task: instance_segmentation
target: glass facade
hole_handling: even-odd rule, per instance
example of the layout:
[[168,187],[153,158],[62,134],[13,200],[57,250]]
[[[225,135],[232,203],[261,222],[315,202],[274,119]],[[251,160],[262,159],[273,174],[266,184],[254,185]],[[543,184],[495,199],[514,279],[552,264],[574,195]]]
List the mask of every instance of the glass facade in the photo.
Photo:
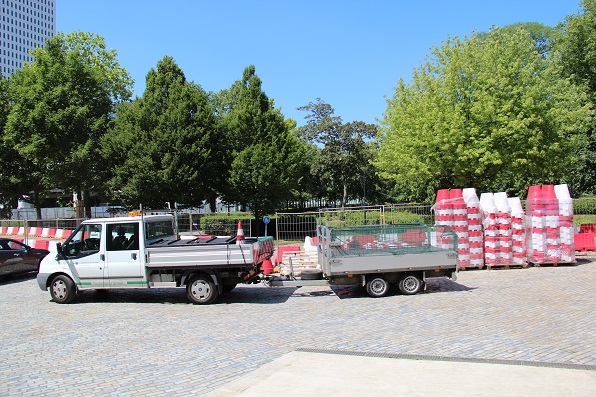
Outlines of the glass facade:
[[24,62],[31,62],[33,58],[30,51],[38,47],[43,47],[46,40],[53,37],[56,32],[56,0],[1,0],[2,13],[0,29],[0,71],[3,77],[8,77],[22,67]]

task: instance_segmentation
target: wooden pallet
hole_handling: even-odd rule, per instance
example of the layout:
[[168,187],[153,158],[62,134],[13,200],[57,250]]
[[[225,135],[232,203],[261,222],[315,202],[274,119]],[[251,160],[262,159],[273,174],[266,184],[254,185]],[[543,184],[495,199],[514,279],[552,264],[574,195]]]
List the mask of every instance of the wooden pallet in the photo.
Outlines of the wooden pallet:
[[[318,256],[316,251],[291,251],[287,252],[284,252],[282,256],[282,262],[280,266],[280,273],[283,275],[289,275],[293,269],[293,271],[295,276],[300,276],[301,272],[305,269],[309,269],[318,268]],[[290,264],[290,259],[291,261],[291,267]]]
[[474,270],[483,270],[484,266],[480,265],[477,265],[473,266],[461,266],[459,267],[460,271],[469,270],[467,271]]
[[514,268],[519,269],[524,269],[528,267],[528,264],[523,265],[517,264],[498,264],[496,265],[487,265],[487,270],[491,270],[494,268],[510,269]]
[[578,265],[576,261],[572,262],[548,262],[540,263],[530,262],[528,263],[532,265],[535,267],[556,267],[560,265],[563,266],[574,266]]

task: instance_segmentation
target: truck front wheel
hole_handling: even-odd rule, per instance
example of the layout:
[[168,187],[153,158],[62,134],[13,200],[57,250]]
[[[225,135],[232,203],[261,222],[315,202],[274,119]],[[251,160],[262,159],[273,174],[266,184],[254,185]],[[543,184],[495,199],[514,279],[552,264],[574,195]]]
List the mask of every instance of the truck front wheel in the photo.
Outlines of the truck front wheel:
[[402,277],[398,283],[398,287],[400,292],[405,295],[413,295],[419,292],[422,288],[422,281],[419,276],[413,273],[407,273]]
[[62,275],[58,275],[52,279],[50,286],[50,293],[53,300],[57,303],[66,304],[72,302],[76,295],[76,288],[73,281],[68,276]]
[[190,301],[196,304],[200,304],[204,305],[212,303],[216,299],[218,295],[218,291],[217,287],[213,281],[210,276],[204,275],[198,275],[193,277],[187,285],[187,295]]
[[390,289],[390,284],[382,277],[375,277],[368,280],[366,284],[366,290],[369,296],[375,298],[382,297],[388,294]]

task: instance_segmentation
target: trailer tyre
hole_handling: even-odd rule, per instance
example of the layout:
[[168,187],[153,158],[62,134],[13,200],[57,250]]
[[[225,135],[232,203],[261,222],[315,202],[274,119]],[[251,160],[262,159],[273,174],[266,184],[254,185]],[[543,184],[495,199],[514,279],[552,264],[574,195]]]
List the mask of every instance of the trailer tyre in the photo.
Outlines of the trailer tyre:
[[198,275],[193,277],[187,285],[187,295],[189,299],[192,303],[197,304],[206,305],[214,302],[218,295],[218,290],[216,286],[211,277],[204,275]]
[[52,279],[50,286],[50,293],[52,298],[56,303],[65,304],[69,303],[73,301],[76,295],[76,288],[73,281],[68,276],[62,275],[58,275]]
[[375,277],[368,280],[366,284],[366,291],[370,297],[377,298],[385,296],[389,293],[390,289],[390,284],[382,277]]
[[422,281],[418,275],[412,273],[408,273],[401,278],[398,283],[398,287],[400,292],[405,295],[413,295],[417,293],[421,290],[423,285]]

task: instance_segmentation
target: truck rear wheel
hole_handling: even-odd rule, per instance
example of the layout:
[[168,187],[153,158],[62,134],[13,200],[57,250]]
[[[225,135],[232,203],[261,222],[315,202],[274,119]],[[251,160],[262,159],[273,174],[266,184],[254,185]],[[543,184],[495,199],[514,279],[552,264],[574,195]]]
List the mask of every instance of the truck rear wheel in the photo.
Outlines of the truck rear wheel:
[[386,296],[389,292],[390,288],[390,284],[382,277],[373,277],[367,281],[366,286],[366,290],[369,296],[375,298]]
[[398,287],[400,292],[405,295],[413,295],[419,292],[422,288],[422,281],[419,276],[413,273],[407,273],[402,277],[398,283]]
[[218,294],[218,289],[213,281],[210,276],[204,275],[198,275],[193,277],[187,285],[187,295],[190,301],[195,304],[202,304],[204,305],[212,303],[217,298]]
[[50,293],[53,300],[57,303],[65,304],[69,303],[73,301],[76,295],[76,288],[73,281],[68,276],[62,275],[58,275],[52,279],[50,286]]

